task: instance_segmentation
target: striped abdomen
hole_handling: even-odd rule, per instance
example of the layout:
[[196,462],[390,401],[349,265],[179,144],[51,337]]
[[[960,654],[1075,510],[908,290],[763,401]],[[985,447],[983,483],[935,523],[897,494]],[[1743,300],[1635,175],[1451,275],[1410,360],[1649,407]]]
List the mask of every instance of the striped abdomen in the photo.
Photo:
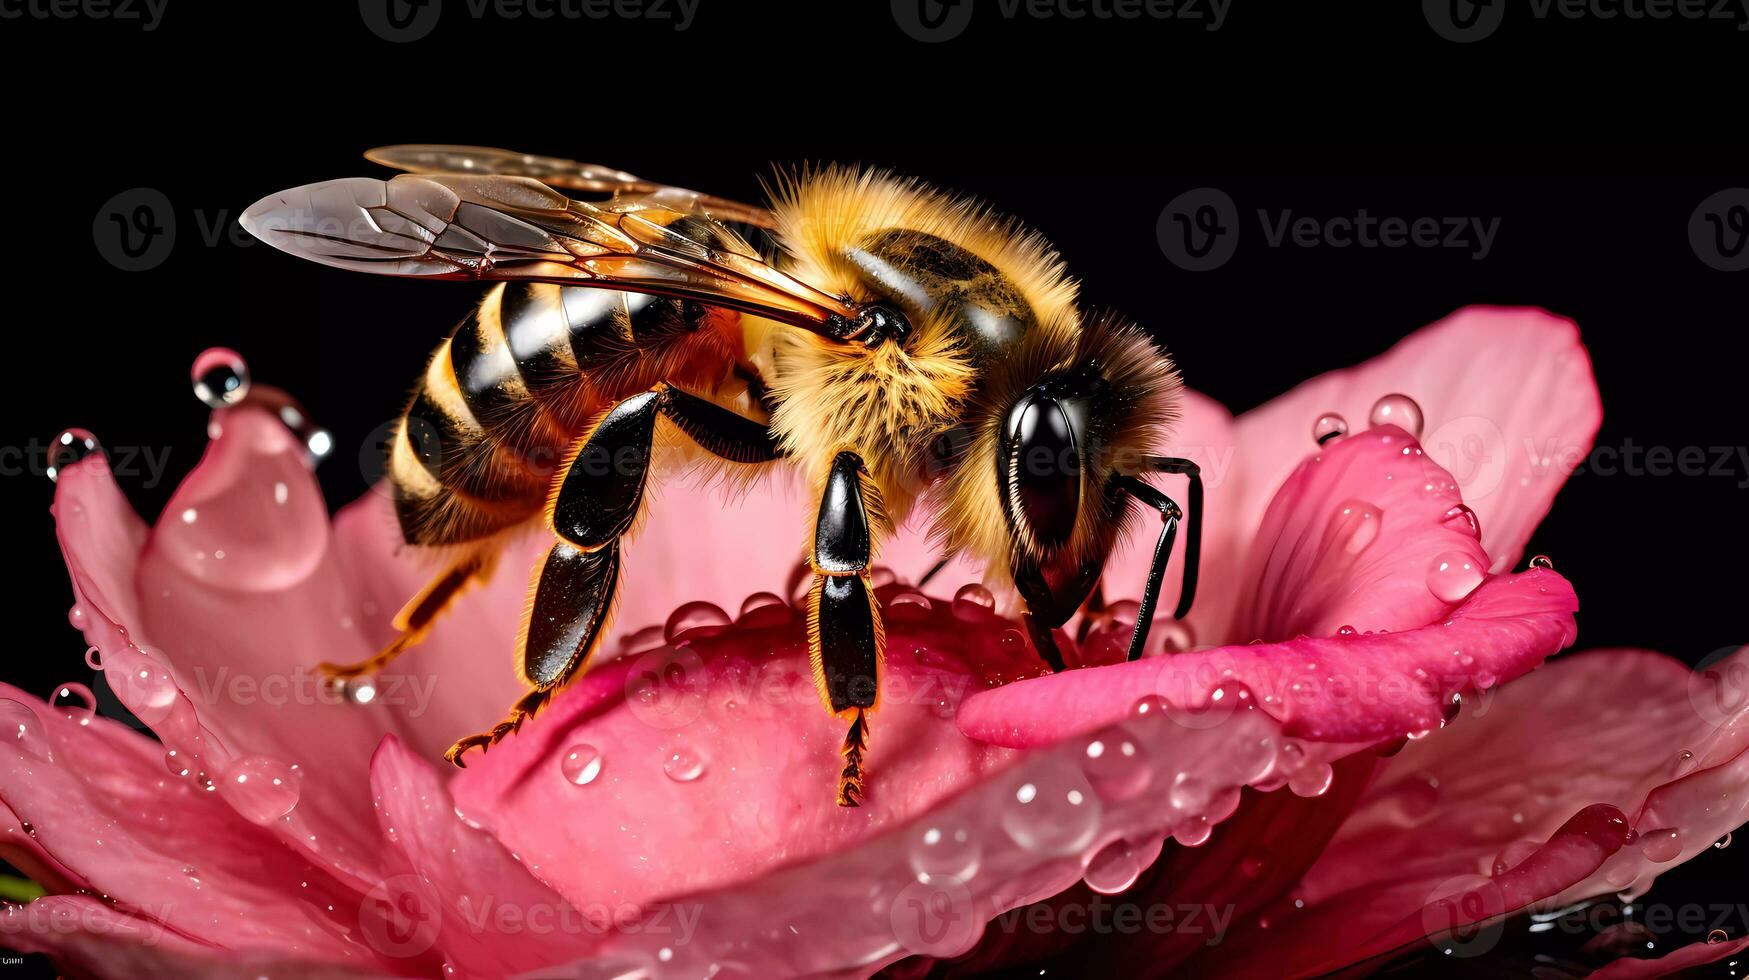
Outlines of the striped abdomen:
[[535,283],[511,283],[494,288],[436,352],[418,386],[395,439],[389,469],[396,492],[397,512],[405,540],[418,545],[453,545],[485,538],[538,516],[569,447],[612,403],[664,380],[709,393],[733,370],[739,351],[738,314],[716,308],[642,294]]

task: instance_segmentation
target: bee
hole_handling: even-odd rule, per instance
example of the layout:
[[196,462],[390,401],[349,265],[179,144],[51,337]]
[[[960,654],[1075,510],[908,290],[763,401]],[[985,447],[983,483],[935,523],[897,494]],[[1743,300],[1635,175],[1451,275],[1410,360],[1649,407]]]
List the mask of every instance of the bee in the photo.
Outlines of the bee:
[[[623,542],[635,528],[657,448],[747,474],[778,463],[801,468],[819,504],[803,550],[813,581],[804,601],[812,675],[824,708],[847,724],[836,803],[860,806],[886,636],[870,573],[882,541],[916,508],[927,508],[943,553],[981,560],[991,585],[1017,590],[1032,645],[1053,670],[1066,667],[1055,631],[1097,598],[1105,561],[1138,514],[1157,512],[1162,524],[1127,653],[1141,656],[1180,522],[1187,522],[1178,619],[1190,611],[1200,548],[1201,478],[1195,462],[1150,454],[1180,414],[1181,383],[1172,359],[1143,332],[1113,317],[1083,314],[1062,260],[1042,238],[978,204],[884,172],[826,166],[779,179],[769,208],[743,204],[573,161],[473,147],[420,145],[377,148],[366,157],[407,174],[314,183],[261,199],[243,215],[243,227],[280,250],[330,266],[396,276],[497,282],[431,357],[392,439],[388,469],[404,540],[441,557],[440,571],[396,616],[397,638],[366,662],[320,666],[339,679],[377,671],[420,640],[459,593],[489,576],[508,536],[535,526],[551,536],[551,548],[535,568],[517,642],[516,669],[528,692],[492,730],[459,739],[445,756],[456,765],[515,731],[589,664],[609,631]],[[1185,475],[1189,514],[1144,476]],[[748,243],[756,233],[775,242],[768,252]]]

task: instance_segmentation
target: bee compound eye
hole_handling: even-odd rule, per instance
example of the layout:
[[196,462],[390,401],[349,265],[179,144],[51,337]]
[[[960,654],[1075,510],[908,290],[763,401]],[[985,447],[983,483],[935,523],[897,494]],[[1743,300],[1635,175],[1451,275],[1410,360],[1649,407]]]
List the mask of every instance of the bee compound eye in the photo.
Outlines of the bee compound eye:
[[1023,522],[1038,543],[1048,547],[1066,544],[1074,528],[1080,507],[1082,476],[1079,440],[1069,413],[1058,400],[1035,390],[1027,393],[1010,409],[1004,428],[1003,452],[999,454],[999,466],[1004,468],[1002,483],[1012,517]]

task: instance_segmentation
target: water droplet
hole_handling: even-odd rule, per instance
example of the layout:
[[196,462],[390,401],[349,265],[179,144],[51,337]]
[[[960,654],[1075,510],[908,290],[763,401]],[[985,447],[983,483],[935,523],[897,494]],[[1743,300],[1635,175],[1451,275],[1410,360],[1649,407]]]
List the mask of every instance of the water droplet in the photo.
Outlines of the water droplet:
[[920,880],[941,876],[965,882],[976,874],[981,864],[981,844],[971,828],[961,823],[952,820],[931,824],[915,834],[909,846],[909,863]]
[[1102,811],[1101,803],[1079,771],[1059,766],[1040,768],[1031,779],[1016,784],[1001,816],[1002,825],[1016,844],[1028,850],[1048,855],[1073,853],[1088,845],[1097,831]]
[[1333,782],[1333,768],[1325,763],[1314,763],[1303,767],[1288,778],[1288,787],[1295,795],[1306,798],[1320,797],[1328,791]]
[[676,745],[663,760],[663,769],[666,776],[673,781],[684,783],[695,781],[705,774],[707,767],[707,762],[704,756],[695,749],[686,745]]
[[1195,632],[1189,623],[1176,620],[1162,622],[1157,622],[1153,628],[1161,638],[1161,651],[1168,654],[1179,653],[1193,649],[1195,645]]
[[1029,640],[1020,630],[1006,629],[998,639],[998,648],[1004,656],[1012,659],[1031,655]]
[[1731,832],[1727,832],[1724,836],[1718,839],[1712,846],[1716,849],[1724,849],[1729,847],[1733,840],[1733,836]]
[[362,675],[345,680],[343,688],[343,695],[348,702],[361,705],[372,703],[376,698],[378,691],[375,678],[368,675]]
[[132,669],[114,671],[109,677],[113,692],[139,720],[149,725],[155,725],[166,718],[172,710],[179,691],[167,669],[144,657],[135,660]]
[[297,804],[300,793],[298,778],[290,766],[279,760],[263,756],[248,756],[236,761],[218,782],[219,793],[241,816],[259,825],[269,825],[290,813]]
[[584,743],[580,743],[572,746],[561,759],[561,772],[567,781],[580,786],[589,784],[599,775],[602,765],[602,755],[594,746]]
[[1706,940],[1709,945],[1717,945],[1725,942],[1730,938],[1725,929],[1714,929],[1709,932]]
[[1424,417],[1420,406],[1408,396],[1400,393],[1393,393],[1380,398],[1373,406],[1369,415],[1369,421],[1372,426],[1394,425],[1404,430],[1417,439],[1421,436],[1424,424]]
[[66,717],[75,721],[82,725],[88,725],[96,710],[96,698],[87,686],[76,682],[68,682],[57,686],[50,700],[51,707],[60,712],[64,712]]
[[85,653],[84,658],[86,664],[92,671],[101,671],[103,668],[100,649],[95,646],[90,646]]
[[0,699],[0,738],[9,735],[18,749],[33,757],[45,761],[52,761],[44,729],[40,720],[27,704],[11,699]]
[[1478,563],[1463,552],[1450,551],[1439,554],[1430,564],[1427,574],[1427,587],[1432,594],[1443,602],[1452,603],[1460,602],[1474,591],[1483,581],[1483,573]]
[[1551,559],[1545,555],[1539,554],[1532,557],[1529,562],[1529,567],[1532,568],[1553,570],[1554,566]]
[[1200,814],[1211,798],[1211,790],[1204,782],[1186,773],[1179,773],[1169,793],[1169,803],[1175,808],[1193,814]]
[[1333,517],[1330,534],[1334,543],[1339,543],[1345,552],[1351,555],[1358,555],[1376,540],[1382,523],[1382,511],[1371,504],[1357,499],[1351,499],[1339,505]]
[[664,641],[673,645],[683,634],[700,629],[699,638],[714,635],[730,624],[731,620],[726,612],[714,604],[703,601],[696,601],[683,604],[672,612],[663,626]]
[[1107,895],[1123,892],[1135,883],[1142,870],[1139,860],[1127,842],[1120,839],[1107,844],[1092,856],[1085,869],[1084,879],[1088,887],[1095,892]]
[[1145,790],[1152,777],[1147,750],[1123,729],[1114,727],[1099,732],[1085,746],[1081,766],[1090,783],[1103,799],[1118,802],[1133,798]]
[[1683,750],[1676,758],[1673,764],[1673,774],[1677,776],[1684,775],[1693,768],[1694,764],[1693,762],[1694,756],[1693,752],[1689,750]]
[[768,614],[764,612],[774,607],[782,607],[785,611],[784,621],[788,622],[790,610],[787,603],[783,598],[772,592],[756,592],[746,597],[741,606],[738,619],[744,622],[749,616],[762,617]]
[[203,352],[195,360],[191,369],[191,380],[196,397],[211,408],[218,409],[238,404],[247,396],[250,383],[248,368],[240,354],[228,348],[214,347]]
[[1137,701],[1131,709],[1132,715],[1138,719],[1161,718],[1167,717],[1170,705],[1164,698],[1158,695],[1146,695]]
[[1642,853],[1647,860],[1656,863],[1665,863],[1673,860],[1679,856],[1682,848],[1681,833],[1677,828],[1661,828],[1642,833],[1639,842]]
[[1458,718],[1462,708],[1463,700],[1460,692],[1453,692],[1446,700],[1442,708],[1442,727],[1450,724]]
[[1460,530],[1471,537],[1479,540],[1481,535],[1478,517],[1471,508],[1463,504],[1459,504],[1450,508],[1443,516],[1442,522],[1445,526]]
[[1314,440],[1320,446],[1326,445],[1346,435],[1348,431],[1348,424],[1343,416],[1333,413],[1325,413],[1315,420],[1313,431]]
[[994,611],[995,599],[992,593],[981,584],[971,583],[960,588],[955,595],[952,608],[955,616],[963,621],[972,622],[982,622],[991,617]]
[[891,618],[895,620],[914,621],[924,619],[932,608],[932,602],[920,592],[906,591],[892,596],[885,601],[884,608]]
[[87,430],[75,428],[63,431],[55,439],[51,447],[46,474],[51,481],[57,481],[62,470],[92,455],[100,452],[101,448],[95,436]]
[[1355,628],[1351,625],[1341,625],[1337,631],[1337,635],[1342,636],[1354,636],[1357,632]]
[[164,759],[167,770],[173,775],[180,777],[188,776],[191,770],[178,750],[172,749],[166,752]]
[[83,606],[76,603],[69,609],[68,618],[69,623],[74,629],[82,631],[90,624],[90,618]]

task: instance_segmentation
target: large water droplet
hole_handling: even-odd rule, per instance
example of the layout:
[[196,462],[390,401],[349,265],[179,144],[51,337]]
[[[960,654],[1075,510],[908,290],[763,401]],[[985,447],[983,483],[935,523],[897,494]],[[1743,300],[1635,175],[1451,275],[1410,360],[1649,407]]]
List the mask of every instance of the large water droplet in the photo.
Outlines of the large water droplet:
[[990,618],[994,613],[995,598],[988,589],[978,583],[971,583],[960,588],[955,595],[952,608],[955,616],[963,621],[972,622],[981,622]]
[[46,474],[51,481],[58,481],[61,470],[101,451],[101,447],[94,435],[87,430],[75,428],[64,431],[57,436],[51,446]]
[[243,358],[236,351],[222,347],[213,347],[203,352],[195,360],[191,369],[191,379],[195,396],[211,408],[222,408],[238,404],[247,396],[250,384],[249,371]]
[[1169,803],[1175,808],[1190,814],[1200,814],[1209,802],[1212,794],[1212,789],[1201,780],[1182,772],[1177,775],[1169,794]]
[[1320,446],[1326,445],[1346,435],[1348,431],[1348,425],[1344,417],[1335,413],[1325,413],[1315,420],[1313,431],[1314,440]]
[[664,641],[673,645],[683,634],[696,630],[702,631],[695,635],[700,638],[714,635],[730,624],[731,620],[726,612],[714,604],[703,601],[686,602],[670,614],[664,626]]
[[1479,540],[1481,535],[1478,517],[1471,508],[1463,504],[1458,504],[1449,509],[1442,518],[1442,523],[1446,526],[1459,530]]
[[1102,811],[1101,803],[1079,771],[1058,767],[1041,770],[1032,779],[1016,784],[1001,816],[1002,826],[1019,846],[1038,853],[1052,855],[1072,853],[1088,845],[1097,830]]
[[1642,853],[1649,861],[1656,863],[1664,863],[1674,860],[1681,854],[1682,840],[1681,830],[1674,828],[1661,828],[1641,833],[1639,842]]
[[298,802],[300,791],[298,779],[290,766],[279,760],[263,756],[249,756],[237,760],[218,782],[220,795],[243,817],[259,825],[269,825],[290,813]]
[[1142,868],[1139,860],[1127,842],[1120,839],[1107,844],[1092,856],[1085,869],[1084,879],[1088,887],[1095,892],[1108,895],[1120,893],[1133,885],[1140,875]]
[[1140,742],[1122,729],[1113,727],[1096,734],[1086,745],[1081,763],[1083,771],[1094,789],[1103,799],[1118,802],[1133,798],[1146,789],[1153,776],[1147,752]]
[[738,620],[740,624],[752,628],[774,628],[788,624],[793,618],[793,610],[783,598],[771,592],[759,592],[748,596],[742,604]]
[[170,713],[178,693],[178,689],[168,671],[158,664],[144,657],[135,660],[135,665],[126,671],[114,671],[106,675],[115,694],[139,720],[149,725],[156,725]]
[[56,711],[64,713],[66,717],[82,725],[88,725],[95,712],[97,704],[95,696],[86,685],[75,682],[68,682],[57,686],[50,699],[50,704]]
[[909,862],[914,872],[922,879],[943,876],[963,882],[973,877],[979,869],[981,861],[981,845],[973,830],[964,824],[953,820],[932,823],[916,832],[909,845]]
[[708,767],[707,759],[696,749],[684,743],[671,747],[663,762],[663,769],[666,776],[673,781],[684,783],[695,781],[704,775]]
[[594,746],[584,743],[580,743],[572,746],[561,759],[561,772],[567,781],[580,786],[589,784],[599,775],[602,765],[602,755]]
[[1424,417],[1420,406],[1408,396],[1400,393],[1393,393],[1380,398],[1372,407],[1368,420],[1372,426],[1394,425],[1404,430],[1417,439],[1421,436],[1424,424]]
[[344,698],[350,703],[362,705],[371,703],[375,701],[378,693],[378,688],[375,678],[370,675],[361,675],[344,681],[342,688]]
[[43,761],[52,761],[43,725],[35,713],[24,703],[11,699],[0,699],[0,738],[10,738],[18,749],[30,756]]
[[1546,555],[1539,554],[1532,557],[1529,562],[1529,568],[1552,570],[1554,567],[1551,559]]
[[1432,594],[1443,602],[1450,603],[1460,602],[1473,592],[1483,581],[1483,572],[1478,563],[1463,552],[1449,551],[1440,554],[1430,563],[1427,574],[1427,587]]
[[1709,932],[1707,936],[1707,943],[1711,945],[1718,945],[1726,942],[1729,938],[1729,934],[1723,929],[1714,929]]
[[906,591],[893,595],[884,602],[884,609],[892,619],[899,621],[916,621],[925,618],[932,608],[932,603],[926,596],[918,592]]
[[1339,506],[1334,516],[1331,531],[1334,543],[1338,544],[1348,555],[1359,555],[1377,539],[1382,522],[1382,510],[1369,503],[1356,499],[1350,499]]

